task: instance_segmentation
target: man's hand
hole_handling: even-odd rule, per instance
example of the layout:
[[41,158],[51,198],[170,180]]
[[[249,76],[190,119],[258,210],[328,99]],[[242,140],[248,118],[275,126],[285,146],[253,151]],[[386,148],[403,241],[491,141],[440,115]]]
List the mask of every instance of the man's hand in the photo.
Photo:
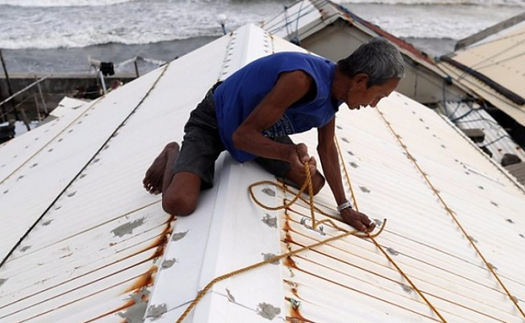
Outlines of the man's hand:
[[290,152],[287,159],[291,166],[293,172],[300,174],[304,174],[304,163],[308,161],[311,177],[315,174],[317,170],[317,164],[315,158],[309,156],[307,146],[302,143],[291,146]]
[[372,221],[364,214],[349,208],[341,210],[341,215],[344,221],[356,229],[362,232],[369,232],[373,231],[376,225],[373,221]]

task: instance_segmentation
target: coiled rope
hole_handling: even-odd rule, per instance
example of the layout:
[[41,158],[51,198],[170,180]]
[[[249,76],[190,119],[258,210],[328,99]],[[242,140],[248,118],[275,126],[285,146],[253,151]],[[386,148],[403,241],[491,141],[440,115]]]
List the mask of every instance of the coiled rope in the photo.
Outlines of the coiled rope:
[[[284,254],[273,257],[260,262],[231,272],[215,278],[206,285],[203,289],[198,292],[196,297],[190,304],[176,322],[181,323],[206,294],[216,283],[234,276],[268,264],[277,262],[284,258],[288,258],[304,251],[309,250],[336,240],[352,235],[363,238],[368,238],[372,240],[376,246],[396,268],[412,287],[422,298],[444,323],[448,323],[422,293],[375,239],[384,229],[387,221],[385,218],[377,233],[372,234],[368,233],[363,233],[356,230],[349,231],[338,226],[331,219],[325,219],[320,221],[316,221],[315,216],[315,211],[326,216],[331,217],[331,216],[318,208],[314,205],[313,196],[313,187],[308,163],[304,163],[306,178],[305,182],[297,193],[295,193],[282,184],[271,181],[261,181],[250,185],[248,189],[251,197],[256,204],[265,209],[274,211],[289,208],[300,199],[309,204],[313,230],[323,223],[327,223],[344,233]],[[254,193],[254,188],[261,185],[273,185],[295,195],[291,201],[281,206],[273,207],[265,205],[258,200]],[[308,186],[309,199],[307,201],[300,195],[305,191]],[[351,186],[347,170],[343,163],[345,173],[348,181]],[[352,188],[351,187],[354,204],[357,207]],[[339,154],[341,154],[338,143],[336,141]]]
[[[315,206],[313,200],[313,188],[308,163],[305,163],[305,170],[307,177],[299,192],[295,193],[280,183],[269,181],[262,181],[249,185],[249,191],[250,195],[256,204],[265,209],[270,210],[277,210],[289,208],[299,199],[304,200],[301,195],[308,186],[309,194],[309,201],[312,217],[312,225],[315,229],[320,223],[329,223],[344,233],[301,248],[284,254],[269,258],[265,260],[228,273],[218,277],[209,282],[203,289],[198,292],[196,297],[190,304],[176,322],[181,323],[205,295],[216,283],[234,276],[268,264],[277,262],[284,258],[287,258],[307,250],[309,250],[336,240],[352,235],[364,238],[372,238],[378,236],[383,230],[386,224],[386,218],[378,232],[373,234],[366,233],[362,233],[356,230],[348,231],[337,226],[334,222],[329,219],[319,221],[315,221],[315,211],[328,215]],[[258,200],[255,196],[253,189],[258,186],[268,184],[273,185],[282,189],[295,195],[291,202],[281,206],[276,207],[272,207],[265,205]]]

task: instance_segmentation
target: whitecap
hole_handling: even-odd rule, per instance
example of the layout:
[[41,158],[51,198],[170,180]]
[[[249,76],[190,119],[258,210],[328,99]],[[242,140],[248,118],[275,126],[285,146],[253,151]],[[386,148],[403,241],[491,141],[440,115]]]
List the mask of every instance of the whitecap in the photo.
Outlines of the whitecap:
[[0,0],[0,5],[5,5],[25,7],[69,7],[92,6],[103,6],[119,4],[133,1],[135,0],[41,0],[37,1],[33,0]]

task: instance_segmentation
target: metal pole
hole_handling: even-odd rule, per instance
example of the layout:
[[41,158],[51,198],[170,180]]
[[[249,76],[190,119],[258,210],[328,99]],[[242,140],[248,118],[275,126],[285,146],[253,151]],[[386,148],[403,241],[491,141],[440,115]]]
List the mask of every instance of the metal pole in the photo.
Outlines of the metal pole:
[[20,110],[22,117],[22,119],[26,127],[27,131],[31,131],[30,124],[29,126],[29,121],[25,112],[25,108],[24,110],[23,106]]
[[0,106],[11,100],[16,96],[24,92],[40,82],[41,82],[48,78],[50,76],[48,75],[39,80],[27,86],[23,89],[12,95],[6,99],[1,102],[0,101]]
[[103,75],[101,71],[97,72],[99,73],[99,78],[100,76],[101,83],[103,90],[104,96],[107,92],[105,81]]
[[134,62],[134,64],[136,76],[138,79],[140,75],[139,74],[138,66],[137,62],[137,58],[135,56]]
[[[45,114],[47,117],[48,113],[47,108],[44,98],[40,83],[37,83],[38,88],[40,96],[40,100],[41,99]],[[35,80],[37,80],[36,76],[35,75]]]
[[39,122],[43,120],[42,119],[40,113],[39,105],[37,95],[35,92],[33,95],[34,96],[35,104],[37,115],[38,120]]
[[[0,107],[0,112],[1,122],[6,122],[8,120],[7,116],[7,112],[4,106],[2,104]],[[2,90],[1,81],[0,83],[0,101],[2,101],[4,100]]]
[[[13,92],[11,86],[9,77],[6,66],[1,49],[0,52],[0,59],[4,72],[8,89],[8,94],[11,96],[13,96]],[[16,109],[16,105],[13,99],[12,103],[13,111],[16,120],[20,120],[20,118]]]

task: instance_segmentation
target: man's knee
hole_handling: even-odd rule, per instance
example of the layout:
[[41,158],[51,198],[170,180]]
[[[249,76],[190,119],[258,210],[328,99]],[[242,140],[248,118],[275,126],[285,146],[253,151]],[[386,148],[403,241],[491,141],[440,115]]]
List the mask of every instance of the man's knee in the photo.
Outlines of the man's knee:
[[195,211],[197,203],[198,198],[191,196],[186,195],[188,194],[174,194],[168,196],[164,195],[162,199],[162,206],[165,212],[172,215],[184,216],[189,215]]

